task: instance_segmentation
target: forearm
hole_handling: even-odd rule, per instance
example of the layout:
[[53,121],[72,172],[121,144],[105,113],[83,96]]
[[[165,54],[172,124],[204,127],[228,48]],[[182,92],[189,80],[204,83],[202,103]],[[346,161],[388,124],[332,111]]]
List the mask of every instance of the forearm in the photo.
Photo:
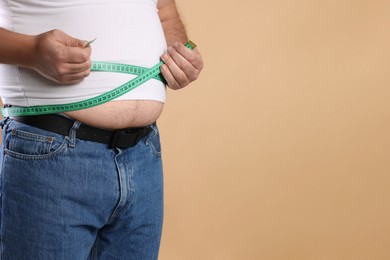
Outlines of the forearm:
[[31,36],[12,32],[0,27],[0,63],[25,67],[34,70],[46,78],[60,84],[75,84],[81,81],[89,75],[91,64],[90,62],[91,48],[87,46],[87,42],[70,36],[59,30],[52,30],[35,36]]
[[20,66],[25,67],[30,67],[33,56],[34,44],[34,36],[25,35],[9,31],[3,28],[0,28],[0,63]]
[[[176,7],[175,0],[159,0],[158,3],[159,14],[161,22],[169,49],[160,58],[165,62],[161,67],[161,71],[168,85],[171,89],[179,89],[184,87],[198,78],[199,74],[203,67],[203,61],[198,49],[190,50],[183,45],[188,39],[185,29]],[[183,44],[179,44],[180,41]]]
[[178,18],[173,18],[162,23],[163,28],[167,43],[168,46],[172,46],[175,42],[180,42],[185,43],[188,39],[184,26],[179,16]]
[[186,31],[182,21],[178,12],[174,1],[169,1],[159,0],[160,5],[159,8],[159,14],[161,22],[168,46],[172,46],[176,42],[180,42],[185,43],[188,39]]

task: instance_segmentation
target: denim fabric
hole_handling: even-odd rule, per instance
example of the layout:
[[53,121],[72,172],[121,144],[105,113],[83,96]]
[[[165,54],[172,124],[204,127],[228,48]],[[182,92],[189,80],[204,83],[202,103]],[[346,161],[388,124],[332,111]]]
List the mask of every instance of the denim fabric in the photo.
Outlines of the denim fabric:
[[127,149],[111,149],[104,144],[76,139],[75,134],[80,124],[77,120],[67,137],[23,124],[10,119],[6,119],[2,121],[3,127],[3,146],[1,152],[1,245],[1,260],[67,260],[90,259],[129,259],[140,260],[157,259],[162,228],[163,208],[163,181],[160,142],[158,128],[153,126],[153,131],[135,146]]

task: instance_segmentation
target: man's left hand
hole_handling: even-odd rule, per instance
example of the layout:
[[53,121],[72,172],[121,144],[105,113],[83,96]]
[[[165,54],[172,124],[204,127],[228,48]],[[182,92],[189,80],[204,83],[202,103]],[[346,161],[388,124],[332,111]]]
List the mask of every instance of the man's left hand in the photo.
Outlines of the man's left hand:
[[175,90],[183,88],[188,85],[193,81],[197,79],[200,73],[203,68],[203,60],[200,53],[197,49],[192,50],[186,47],[181,43],[175,43],[173,46],[168,48],[167,52],[164,53],[161,58],[165,63],[161,67],[161,71],[163,75],[166,80],[169,87]]

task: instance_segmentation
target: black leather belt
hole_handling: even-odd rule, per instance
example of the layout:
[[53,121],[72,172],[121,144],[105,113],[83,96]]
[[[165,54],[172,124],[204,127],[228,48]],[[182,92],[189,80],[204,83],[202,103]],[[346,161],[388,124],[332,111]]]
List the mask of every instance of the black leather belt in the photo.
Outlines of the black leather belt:
[[[150,126],[134,128],[130,128],[117,130],[107,130],[93,127],[82,123],[76,132],[76,138],[101,143],[108,144],[110,148],[120,148],[122,149],[131,147],[137,144],[141,139],[149,134],[152,130]],[[48,115],[27,116],[17,117],[11,117],[16,121],[35,127],[56,133],[66,136],[68,135],[75,121],[69,118],[53,114]]]

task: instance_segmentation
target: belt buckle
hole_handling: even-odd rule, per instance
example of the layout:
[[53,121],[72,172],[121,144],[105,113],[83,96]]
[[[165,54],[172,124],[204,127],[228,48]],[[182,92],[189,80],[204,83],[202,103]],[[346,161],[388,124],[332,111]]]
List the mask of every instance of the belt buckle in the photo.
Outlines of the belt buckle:
[[138,137],[139,133],[138,128],[137,130],[131,129],[125,129],[123,130],[118,130],[114,131],[114,132],[109,143],[109,147],[112,148],[118,148],[123,149],[131,147],[135,145],[138,141]]

